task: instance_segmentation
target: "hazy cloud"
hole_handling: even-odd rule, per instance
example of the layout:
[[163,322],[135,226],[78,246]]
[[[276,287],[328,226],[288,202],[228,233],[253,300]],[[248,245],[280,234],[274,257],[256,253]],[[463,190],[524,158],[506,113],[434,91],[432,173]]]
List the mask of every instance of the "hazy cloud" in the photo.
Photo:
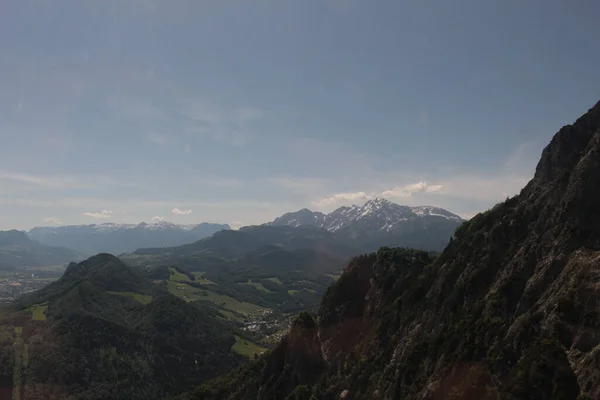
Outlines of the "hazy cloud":
[[318,200],[312,202],[313,205],[318,207],[337,206],[357,202],[363,202],[375,197],[375,195],[361,191],[359,192],[338,193],[328,197]]
[[148,141],[149,141],[158,145],[164,145],[168,143],[170,138],[166,135],[157,133],[149,133],[144,136],[144,138]]
[[191,102],[183,108],[183,113],[189,120],[185,131],[188,133],[196,133],[209,136],[216,140],[226,142],[234,146],[243,146],[251,132],[249,127],[249,123],[264,116],[263,111],[252,107],[248,107],[232,110],[225,110],[205,101],[197,100]]
[[302,177],[276,177],[264,179],[267,182],[292,193],[302,195],[307,195],[314,194],[317,192],[322,192],[322,189],[327,186],[328,180],[322,178]]
[[97,189],[99,185],[128,185],[123,182],[118,182],[106,176],[100,175],[57,175],[31,174],[12,171],[0,170],[0,181],[11,182],[27,186],[36,186],[40,188],[59,189]]
[[172,210],[172,214],[177,215],[188,215],[192,213],[192,210],[190,209],[181,210],[177,208],[173,208]]
[[44,222],[53,225],[62,225],[63,223],[59,218],[55,217],[46,217],[45,219],[44,217]]
[[403,187],[395,187],[391,189],[383,191],[381,194],[384,197],[388,197],[395,198],[399,197],[403,198],[412,196],[413,193],[438,193],[442,191],[443,185],[438,184],[434,185],[430,185],[423,181],[421,181],[416,183],[407,185]]
[[101,210],[103,211],[97,213],[87,212],[83,214],[84,216],[89,217],[95,219],[110,219],[112,216],[112,211],[110,210]]
[[151,218],[151,222],[156,223],[165,221],[165,218],[161,216],[155,216]]
[[241,108],[233,112],[233,118],[239,121],[244,121],[261,118],[264,116],[264,112],[256,108],[250,107],[246,107],[248,108]]

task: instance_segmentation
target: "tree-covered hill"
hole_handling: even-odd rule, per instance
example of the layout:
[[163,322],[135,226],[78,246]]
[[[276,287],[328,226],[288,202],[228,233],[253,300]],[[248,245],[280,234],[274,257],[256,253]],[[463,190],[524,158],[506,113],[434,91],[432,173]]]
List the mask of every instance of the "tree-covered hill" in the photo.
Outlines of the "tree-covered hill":
[[221,319],[211,305],[186,302],[169,293],[162,285],[155,285],[142,271],[128,266],[110,254],[100,254],[78,264],[70,264],[62,278],[39,291],[23,297],[9,309],[2,310],[0,352],[3,361],[0,376],[1,386],[13,394],[13,398],[30,399],[160,399],[189,389],[206,379],[224,372],[239,363],[230,350],[235,341],[231,325]]

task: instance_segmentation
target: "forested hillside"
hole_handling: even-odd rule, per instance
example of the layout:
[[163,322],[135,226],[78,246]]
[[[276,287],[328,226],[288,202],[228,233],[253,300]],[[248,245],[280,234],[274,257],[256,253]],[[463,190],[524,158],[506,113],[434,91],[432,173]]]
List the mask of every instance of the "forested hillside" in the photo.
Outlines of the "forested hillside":
[[563,127],[544,151],[533,178],[520,194],[463,224],[442,254],[434,261],[426,253],[410,250],[386,249],[353,259],[341,278],[326,292],[317,316],[303,315],[296,320],[290,332],[270,354],[252,365],[208,383],[196,390],[189,398],[236,399],[500,399],[578,400],[600,398],[600,315],[598,311],[600,288],[600,107],[599,103],[574,124]]
[[172,295],[163,286],[152,283],[141,270],[132,269],[115,257],[107,254],[100,254],[78,264],[70,264],[62,278],[39,291],[22,298],[10,309],[2,309],[0,345],[1,368],[0,383],[5,398],[23,399],[160,399],[190,389],[205,379],[226,371],[239,363],[230,350],[235,342],[233,331],[229,323],[221,320],[215,310],[207,304],[188,303]]

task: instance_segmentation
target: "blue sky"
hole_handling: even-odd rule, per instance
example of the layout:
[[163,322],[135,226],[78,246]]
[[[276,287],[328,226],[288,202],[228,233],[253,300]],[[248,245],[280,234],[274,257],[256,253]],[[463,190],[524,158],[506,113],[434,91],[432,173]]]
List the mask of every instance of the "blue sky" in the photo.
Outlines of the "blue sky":
[[235,225],[260,223],[303,206],[324,211],[383,195],[396,203],[438,205],[467,217],[519,191],[532,175],[542,149],[561,126],[572,122],[600,99],[600,54],[598,48],[600,4],[596,1],[533,0],[379,1],[330,0],[277,1],[115,0],[4,0],[0,8],[0,207],[1,229],[26,229],[38,225],[152,221],[162,218],[176,223],[225,222]]

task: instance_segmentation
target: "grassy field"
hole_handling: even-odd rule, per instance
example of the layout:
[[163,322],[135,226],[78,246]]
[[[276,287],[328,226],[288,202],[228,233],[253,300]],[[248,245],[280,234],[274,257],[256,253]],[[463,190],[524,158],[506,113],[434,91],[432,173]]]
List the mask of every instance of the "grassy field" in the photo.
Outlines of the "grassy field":
[[288,294],[291,296],[293,296],[299,292],[298,290],[288,290]]
[[207,300],[212,302],[217,305],[222,307],[245,315],[260,311],[263,308],[250,303],[241,302],[229,296],[223,295],[218,294],[207,290],[208,296],[204,296],[199,299],[202,300]]
[[32,305],[29,309],[32,313],[32,320],[38,321],[42,321],[46,320],[46,318],[45,311],[46,311],[48,307],[48,303],[46,302],[47,303],[36,304]]
[[277,278],[268,278],[266,279],[274,283],[281,285],[283,285],[283,282]]
[[239,322],[243,322],[246,320],[245,319],[228,310],[220,309],[219,312],[221,314],[227,318],[234,321]]
[[134,299],[136,301],[144,305],[146,305],[152,302],[153,297],[150,295],[145,295],[137,293],[131,292],[120,292],[108,291],[107,293],[115,295],[130,297]]
[[193,287],[187,284],[173,281],[168,281],[167,284],[169,291],[173,294],[188,301],[210,301],[219,307],[246,315],[252,313],[262,310],[262,308],[256,305],[249,303],[241,302],[229,296],[217,294],[217,293],[210,291]]
[[235,335],[236,343],[231,347],[232,351],[236,353],[244,356],[249,358],[253,358],[255,354],[259,354],[267,350],[259,346],[252,342],[240,337]]
[[175,268],[169,267],[170,276],[169,279],[171,281],[181,281],[179,282],[191,281],[191,280],[188,276],[177,271]]
[[264,287],[261,283],[253,282],[252,281],[250,278],[247,283],[241,283],[239,284],[252,286],[254,287],[261,292],[270,293],[271,291]]
[[198,278],[194,281],[200,284],[207,285],[216,285],[218,284],[214,282],[207,279],[198,279]]
[[[169,268],[170,274],[169,281],[187,282],[191,280],[187,275],[180,273],[174,268]],[[207,279],[203,279],[201,278],[204,272],[192,272],[192,275],[196,278],[195,282],[206,285],[216,285],[216,283]]]

